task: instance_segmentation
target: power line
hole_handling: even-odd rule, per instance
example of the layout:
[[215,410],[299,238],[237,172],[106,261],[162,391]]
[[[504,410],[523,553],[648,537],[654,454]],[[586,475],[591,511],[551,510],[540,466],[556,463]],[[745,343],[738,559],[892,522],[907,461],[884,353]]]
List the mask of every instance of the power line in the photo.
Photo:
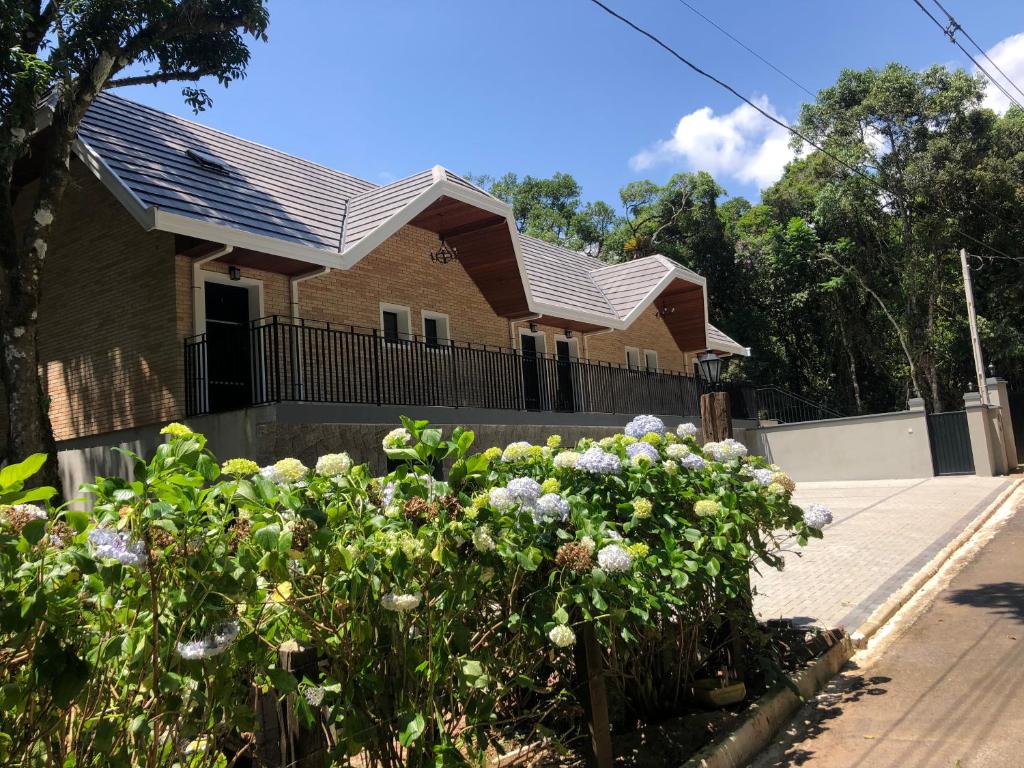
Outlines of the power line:
[[1008,100],[1019,108],[1024,109],[1024,105],[1017,101],[1011,93],[982,66],[974,57],[956,38],[955,33],[955,29],[952,24],[948,27],[944,25],[924,6],[920,0],[912,0],[928,18],[930,18],[943,33],[955,45],[963,52],[979,71],[983,73],[988,80],[999,89]]
[[817,95],[788,74],[756,51],[744,43],[692,5],[685,0],[679,0],[677,1],[702,19],[773,70],[813,98]]
[[938,0],[933,0],[936,6],[940,8],[947,17],[949,21],[950,34],[955,34],[956,31],[960,31],[974,46],[984,57],[1023,98],[1024,96],[1024,91],[1011,79],[976,41],[971,36],[967,31],[946,9]]
[[[850,172],[864,179],[881,191],[895,199],[900,197],[893,193],[872,176],[846,162],[830,151],[814,142],[797,129],[780,119],[740,93],[732,86],[692,62],[651,32],[641,27],[612,9],[599,0],[589,0],[608,14],[651,41],[689,68],[727,91],[769,120],[795,136]],[[1018,261],[1024,260],[1018,257],[1011,256],[954,226],[953,231],[965,238],[1007,259]],[[944,209],[946,213],[955,216],[950,210]]]

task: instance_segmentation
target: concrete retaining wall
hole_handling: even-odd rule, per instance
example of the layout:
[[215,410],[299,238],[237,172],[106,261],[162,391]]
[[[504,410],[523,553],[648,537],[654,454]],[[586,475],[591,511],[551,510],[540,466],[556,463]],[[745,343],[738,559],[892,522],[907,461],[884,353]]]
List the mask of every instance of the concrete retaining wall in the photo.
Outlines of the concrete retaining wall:
[[933,470],[925,412],[922,408],[902,412],[787,424],[754,429],[751,450],[761,454],[780,466],[797,481],[836,480],[900,479],[933,476]]
[[[432,407],[387,407],[300,403],[285,403],[187,419],[189,427],[206,435],[210,448],[218,458],[247,457],[263,464],[291,455],[312,466],[318,456],[330,452],[347,451],[357,463],[368,463],[374,473],[384,473],[387,463],[380,444],[386,433],[400,424],[400,415],[427,420],[448,432],[457,425],[471,429],[476,433],[475,451],[523,439],[540,445],[552,434],[560,434],[567,445],[583,437],[599,438],[619,432],[631,417],[617,414],[581,414],[482,410]],[[64,488],[70,497],[83,482],[90,482],[97,476],[113,475],[128,476],[133,466],[130,460],[113,449],[120,447],[148,458],[162,440],[158,425],[59,443],[59,461]],[[736,437],[753,449],[754,421],[735,421]],[[699,424],[698,418],[660,415],[672,430],[684,420]]]

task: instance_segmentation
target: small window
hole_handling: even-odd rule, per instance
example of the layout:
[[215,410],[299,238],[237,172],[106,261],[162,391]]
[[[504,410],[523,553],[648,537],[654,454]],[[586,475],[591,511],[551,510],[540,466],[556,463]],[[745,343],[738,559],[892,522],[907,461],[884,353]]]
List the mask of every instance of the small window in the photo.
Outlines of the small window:
[[638,348],[634,347],[625,347],[625,358],[627,367],[634,370],[638,370],[640,367],[640,353]]
[[409,308],[392,305],[381,305],[381,327],[385,341],[389,343],[399,343],[410,339],[410,329]]
[[448,316],[439,313],[423,311],[423,333],[427,347],[435,347],[448,346],[451,342]]
[[644,350],[645,365],[647,370],[652,371],[656,371],[658,368],[658,355],[656,351],[652,350]]

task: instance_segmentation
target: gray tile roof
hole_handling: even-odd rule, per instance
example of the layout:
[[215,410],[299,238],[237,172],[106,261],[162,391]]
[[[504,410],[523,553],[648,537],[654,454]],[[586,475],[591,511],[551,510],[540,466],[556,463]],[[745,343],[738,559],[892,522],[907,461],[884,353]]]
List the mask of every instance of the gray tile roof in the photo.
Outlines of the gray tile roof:
[[[374,187],[371,183],[109,94],[101,94],[88,113],[78,136],[97,153],[146,205],[213,223],[338,253],[347,199]],[[185,153],[192,148],[223,163],[227,175],[202,167]]]
[[533,237],[520,235],[520,243],[524,262],[534,298],[547,304],[562,306],[606,316],[610,319],[619,319],[615,309],[592,277],[592,271],[605,263],[590,256],[561,247]]
[[714,351],[730,354],[739,354],[745,356],[750,356],[749,348],[744,347],[712,324],[708,323],[706,327],[707,340],[708,348]]
[[[442,178],[454,187],[493,197],[461,176],[439,166],[381,186],[107,93],[99,95],[84,121],[78,137],[86,147],[100,157],[143,206],[336,255],[347,253]],[[535,238],[518,235],[526,280],[534,299],[546,311],[584,312],[596,321],[619,325],[671,271],[684,279],[701,279],[693,272],[658,255],[616,265]],[[736,342],[709,326],[724,339],[721,344],[743,349]]]

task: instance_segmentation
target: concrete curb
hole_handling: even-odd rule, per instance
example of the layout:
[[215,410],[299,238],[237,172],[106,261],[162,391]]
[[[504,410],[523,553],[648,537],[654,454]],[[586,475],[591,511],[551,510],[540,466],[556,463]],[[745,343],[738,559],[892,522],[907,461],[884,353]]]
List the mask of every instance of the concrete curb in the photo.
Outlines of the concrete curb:
[[683,764],[682,768],[739,768],[748,764],[772,739],[804,702],[819,692],[853,655],[855,649],[848,636],[844,635],[829,651],[793,676],[792,681],[800,695],[788,687],[778,687],[760,697],[751,707],[748,715],[740,726],[724,739],[699,751]]
[[765,694],[751,706],[750,713],[740,726],[724,739],[702,749],[683,764],[682,768],[742,768],[771,743],[774,737],[804,703],[825,687],[857,650],[866,646],[867,642],[949,560],[951,556],[969,540],[1024,483],[1023,477],[1014,482],[958,535],[944,547],[906,584],[877,609],[851,636],[844,636],[839,643],[805,669],[793,676],[793,681],[800,693],[799,697],[788,687],[778,688]]
[[884,626],[939,570],[950,558],[958,550],[981,528],[1012,495],[1024,483],[1024,479],[1018,479],[1012,483],[998,498],[983,511],[958,535],[939,551],[925,567],[920,570],[902,587],[873,612],[869,617],[851,636],[852,643],[856,649],[863,649],[867,644],[868,640]]

